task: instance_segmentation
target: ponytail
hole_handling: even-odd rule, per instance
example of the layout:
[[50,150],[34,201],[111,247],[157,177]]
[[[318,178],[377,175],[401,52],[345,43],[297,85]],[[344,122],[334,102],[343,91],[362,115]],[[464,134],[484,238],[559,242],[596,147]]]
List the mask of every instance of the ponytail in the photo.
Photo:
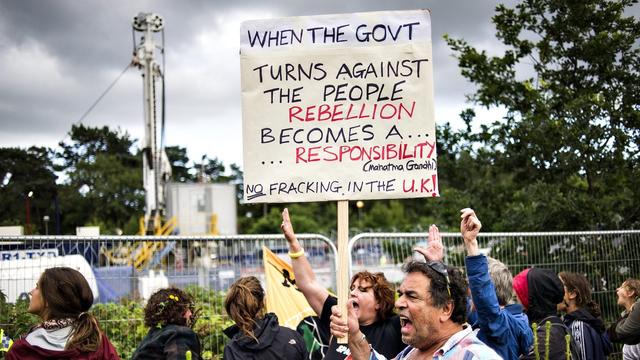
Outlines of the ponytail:
[[601,316],[601,312],[599,304],[595,301],[593,300],[591,300],[587,302],[586,307],[593,317],[597,318]]
[[86,312],[79,313],[79,315],[67,342],[65,349],[71,349],[76,348],[83,352],[92,352],[98,350],[101,340],[101,331],[97,319],[93,315]]
[[94,299],[92,291],[86,279],[81,273],[74,269],[66,267],[55,267],[46,269],[41,276],[38,284],[45,306],[43,311],[44,315],[43,319],[49,320],[68,319],[72,324],[72,330],[69,336],[65,349],[78,349],[84,352],[96,351],[101,343],[101,331],[96,318],[88,312],[92,305]]
[[253,331],[256,318],[260,319],[264,317],[264,292],[258,279],[252,276],[239,278],[230,288],[225,300],[225,308],[227,313],[234,321],[243,334],[259,342]]

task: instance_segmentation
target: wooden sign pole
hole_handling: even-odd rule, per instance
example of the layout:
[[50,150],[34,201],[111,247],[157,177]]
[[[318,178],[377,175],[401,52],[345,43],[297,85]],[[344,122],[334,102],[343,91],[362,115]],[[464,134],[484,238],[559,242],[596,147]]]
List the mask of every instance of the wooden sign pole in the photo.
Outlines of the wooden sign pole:
[[[349,271],[348,267],[349,261],[348,245],[349,237],[349,225],[348,202],[347,200],[339,200],[337,203],[337,240],[338,262],[337,276],[336,280],[338,303],[338,307],[345,318],[347,315],[347,303],[349,296]],[[348,341],[348,336],[336,339],[339,344],[346,344]]]

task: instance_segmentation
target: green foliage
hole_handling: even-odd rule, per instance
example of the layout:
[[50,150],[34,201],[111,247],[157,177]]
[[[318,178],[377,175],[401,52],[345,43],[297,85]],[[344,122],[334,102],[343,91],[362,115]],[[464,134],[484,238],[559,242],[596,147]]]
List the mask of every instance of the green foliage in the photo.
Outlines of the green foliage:
[[[640,112],[637,99],[640,92],[640,49],[636,46],[640,36],[640,23],[634,17],[624,17],[624,10],[634,4],[636,0],[612,1],[589,0],[578,2],[556,0],[522,1],[514,10],[499,4],[493,19],[498,37],[507,48],[502,56],[491,57],[484,51],[478,51],[463,40],[445,37],[458,59],[462,74],[476,86],[477,91],[468,98],[480,106],[506,108],[505,118],[483,128],[479,134],[460,138],[479,143],[471,154],[477,163],[470,172],[474,182],[489,180],[484,194],[498,197],[484,197],[492,208],[499,203],[504,209],[494,209],[496,217],[489,220],[498,230],[564,230],[614,228],[621,223],[636,227],[640,220],[637,208],[638,163],[640,132]],[[466,121],[473,117],[473,113],[466,112]]]
[[91,312],[99,319],[101,327],[111,342],[117,350],[122,359],[131,358],[137,346],[145,336],[148,330],[144,325],[144,312],[143,308],[139,302],[127,300],[124,300],[120,303],[115,303],[97,304],[93,306]]
[[[31,147],[25,150],[17,148],[0,148],[0,204],[0,225],[25,225],[25,233],[32,234],[45,233],[42,217],[47,214],[53,219],[54,210],[53,203],[57,191],[55,182],[57,178],[53,170],[53,164],[50,157],[51,153],[50,149],[39,147]],[[29,206],[30,216],[30,229],[26,229],[26,222],[27,206]],[[28,192],[33,192],[32,197],[27,199]]]
[[92,128],[74,124],[70,132],[70,141],[66,143],[62,142],[56,156],[60,164],[56,169],[65,173],[67,178],[64,184],[60,185],[60,205],[63,217],[62,222],[63,231],[72,234],[76,226],[100,225],[102,234],[116,234],[118,229],[123,229],[134,214],[142,214],[144,199],[142,188],[141,154],[131,153],[135,142],[126,132],[112,131],[108,127]]
[[[460,208],[476,208],[483,221],[483,231],[544,231],[634,228],[640,226],[640,166],[640,109],[638,103],[640,90],[640,22],[624,12],[638,0],[590,0],[569,2],[560,0],[526,0],[511,8],[499,4],[493,19],[497,37],[504,45],[504,53],[492,56],[460,39],[445,37],[458,62],[462,74],[477,90],[468,96],[474,105],[505,110],[489,124],[474,126],[475,112],[468,108],[459,114],[466,128],[457,131],[447,123],[437,124],[436,133],[440,198],[363,201],[364,207],[357,208],[352,201],[349,221],[352,232],[375,231],[427,231],[429,225],[436,222],[442,231],[458,231]],[[71,127],[70,140],[61,144],[54,158],[48,149],[0,149],[0,180],[13,173],[8,184],[0,183],[0,224],[16,225],[24,223],[25,207],[24,195],[33,188],[35,193],[32,216],[35,232],[42,233],[41,215],[52,214],[52,200],[57,193],[62,213],[63,233],[73,233],[76,226],[99,223],[106,235],[123,228],[126,235],[134,233],[143,208],[141,155],[133,150],[134,140],[126,133],[104,127],[93,128],[80,125]],[[272,205],[263,204],[238,204],[238,232],[243,233],[279,233],[281,208],[289,206],[297,233],[310,232],[331,235],[336,225],[335,202]],[[226,166],[216,157],[191,163],[185,147],[175,146],[166,148],[175,181],[231,182],[236,185],[238,199],[242,198],[242,171],[237,164]],[[533,249],[518,251],[522,244],[512,243],[499,246],[516,251],[511,256],[523,261],[534,256]],[[64,183],[56,185],[52,163],[57,171],[64,173]]]
[[5,295],[0,292],[0,326],[4,331],[6,336],[12,339],[17,339],[22,335],[28,332],[31,326],[38,321],[37,317],[28,313],[27,310],[29,306],[29,300],[19,300],[14,304],[6,303]]
[[168,146],[164,148],[168,158],[171,165],[172,173],[172,181],[181,182],[188,182],[195,181],[196,177],[192,173],[191,169],[188,164],[189,163],[189,159],[187,155],[187,149],[183,147],[177,146]]
[[[95,304],[90,311],[99,321],[102,329],[116,349],[122,359],[129,359],[149,330],[144,324],[144,309],[140,301],[124,300],[118,303]],[[199,317],[193,327],[201,341],[204,359],[220,359],[227,340],[221,331],[234,323],[225,314],[223,309],[224,293],[201,288],[196,286],[189,286],[185,290],[194,297]],[[0,294],[0,326],[10,338],[15,339],[24,334],[35,324],[40,320],[27,312],[29,302],[21,299],[14,304],[6,304],[4,295]]]
[[[322,203],[310,203],[280,204],[270,207],[266,216],[255,218],[245,218],[241,227],[245,233],[252,234],[272,234],[281,233],[280,226],[282,219],[282,211],[285,207],[289,209],[291,220],[294,225],[295,233],[316,233],[328,235],[332,229],[335,229],[337,219],[335,203],[328,202]],[[259,206],[267,206],[262,204]]]

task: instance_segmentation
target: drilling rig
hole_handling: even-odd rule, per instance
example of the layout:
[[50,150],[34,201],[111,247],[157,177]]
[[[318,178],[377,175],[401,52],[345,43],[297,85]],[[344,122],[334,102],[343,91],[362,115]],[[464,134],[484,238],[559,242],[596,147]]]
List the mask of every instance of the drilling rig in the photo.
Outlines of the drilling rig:
[[[132,64],[141,70],[143,82],[145,134],[143,145],[143,180],[146,197],[144,218],[140,225],[140,235],[164,235],[167,229],[164,219],[165,215],[166,199],[165,195],[166,185],[171,175],[171,167],[164,149],[165,96],[164,55],[164,29],[163,20],[160,15],[151,13],[140,13],[134,17],[132,26],[133,48],[133,57]],[[161,104],[159,117],[156,105],[157,96],[156,95],[158,82],[161,88]],[[154,57],[157,49],[162,57],[162,67],[156,61]],[[159,33],[162,39],[158,43],[154,38]]]

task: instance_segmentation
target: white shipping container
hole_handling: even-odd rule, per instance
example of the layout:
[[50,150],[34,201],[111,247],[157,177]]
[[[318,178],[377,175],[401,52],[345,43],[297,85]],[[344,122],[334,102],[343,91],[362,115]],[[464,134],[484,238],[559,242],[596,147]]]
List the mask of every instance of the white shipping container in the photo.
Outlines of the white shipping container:
[[216,217],[216,227],[220,235],[237,235],[237,221],[236,217],[237,201],[235,190],[235,185],[220,183],[168,183],[167,188],[167,218],[176,217],[178,235],[205,235],[210,233],[212,215]]

